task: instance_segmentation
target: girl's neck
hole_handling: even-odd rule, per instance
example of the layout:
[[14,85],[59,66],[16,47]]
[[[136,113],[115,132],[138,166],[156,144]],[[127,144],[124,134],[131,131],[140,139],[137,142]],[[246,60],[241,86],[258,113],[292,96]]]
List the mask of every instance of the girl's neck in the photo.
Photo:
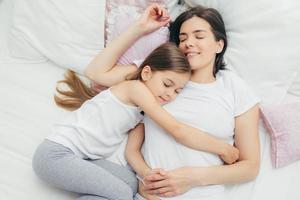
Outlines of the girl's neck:
[[211,68],[203,68],[205,69],[200,69],[192,71],[192,75],[190,80],[197,83],[211,83],[215,81],[216,79],[213,74],[213,72]]

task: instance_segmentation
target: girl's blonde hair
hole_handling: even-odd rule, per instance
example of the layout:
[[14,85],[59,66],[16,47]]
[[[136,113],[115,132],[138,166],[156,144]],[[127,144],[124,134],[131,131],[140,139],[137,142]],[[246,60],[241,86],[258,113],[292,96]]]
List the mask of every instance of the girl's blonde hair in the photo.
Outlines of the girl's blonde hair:
[[[161,45],[154,50],[149,54],[141,65],[136,72],[126,77],[126,80],[142,80],[141,75],[142,70],[145,66],[149,66],[152,71],[165,71],[169,70],[178,72],[179,73],[191,73],[190,65],[186,57],[182,52],[175,44],[171,43],[166,43]],[[58,82],[56,89],[57,93],[54,97],[56,104],[61,107],[68,110],[74,110],[80,107],[85,101],[90,99],[99,93],[92,88],[86,85],[76,74],[76,73],[68,69],[65,75],[65,79]],[[65,84],[69,88],[68,90],[64,90],[60,88],[61,84]]]

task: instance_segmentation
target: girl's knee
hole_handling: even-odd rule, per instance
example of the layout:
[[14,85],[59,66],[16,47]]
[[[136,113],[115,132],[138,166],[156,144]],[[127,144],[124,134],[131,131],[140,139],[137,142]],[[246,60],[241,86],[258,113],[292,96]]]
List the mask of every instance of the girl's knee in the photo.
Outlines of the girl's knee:
[[91,195],[85,195],[84,196],[80,196],[80,197],[76,199],[78,200],[108,200],[107,198]]
[[126,187],[122,187],[118,188],[119,189],[114,192],[116,192],[115,195],[116,195],[114,199],[119,200],[133,200],[133,197],[134,195],[132,190],[131,187],[127,186]]
[[128,183],[127,183],[131,189],[134,196],[137,192],[138,188],[138,181],[135,175],[131,176],[128,178]]

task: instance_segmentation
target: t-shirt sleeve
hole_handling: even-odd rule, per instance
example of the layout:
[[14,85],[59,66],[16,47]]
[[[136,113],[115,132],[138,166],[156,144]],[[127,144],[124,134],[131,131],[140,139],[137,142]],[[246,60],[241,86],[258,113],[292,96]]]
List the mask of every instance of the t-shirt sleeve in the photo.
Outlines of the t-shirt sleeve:
[[234,117],[238,116],[244,113],[254,106],[260,102],[260,98],[257,96],[249,85],[247,85],[245,81],[236,75],[233,75],[232,78],[233,83],[234,101]]

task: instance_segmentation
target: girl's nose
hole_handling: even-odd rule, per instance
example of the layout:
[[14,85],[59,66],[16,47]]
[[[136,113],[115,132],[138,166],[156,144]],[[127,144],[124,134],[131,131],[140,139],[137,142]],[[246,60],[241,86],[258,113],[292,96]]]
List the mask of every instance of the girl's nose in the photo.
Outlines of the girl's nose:
[[172,101],[175,97],[176,95],[174,91],[173,90],[171,91],[172,90],[168,91],[167,96],[169,101]]

